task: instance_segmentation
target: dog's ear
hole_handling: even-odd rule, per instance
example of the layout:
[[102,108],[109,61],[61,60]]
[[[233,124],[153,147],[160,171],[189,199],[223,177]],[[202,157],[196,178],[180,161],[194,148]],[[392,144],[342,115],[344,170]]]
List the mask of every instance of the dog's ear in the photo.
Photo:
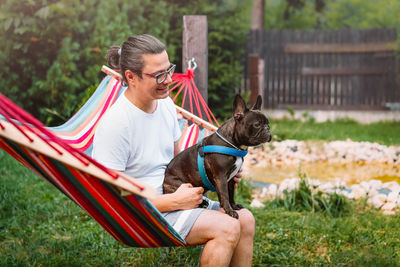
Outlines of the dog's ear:
[[245,112],[249,111],[248,110],[244,101],[242,97],[238,94],[235,97],[233,107],[234,112],[233,113],[233,117],[237,120],[239,120],[243,118]]
[[262,99],[261,95],[258,95],[256,102],[251,109],[252,110],[261,110],[262,100]]

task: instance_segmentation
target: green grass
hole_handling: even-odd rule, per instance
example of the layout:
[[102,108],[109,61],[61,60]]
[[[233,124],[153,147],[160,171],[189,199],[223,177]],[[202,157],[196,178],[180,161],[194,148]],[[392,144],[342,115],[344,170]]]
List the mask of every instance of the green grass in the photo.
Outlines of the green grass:
[[271,131],[275,136],[275,140],[295,139],[298,140],[326,140],[330,141],[339,140],[345,140],[348,138],[354,141],[363,141],[376,142],[385,145],[400,145],[400,121],[390,121],[367,124],[360,124],[350,119],[343,119],[332,122],[317,123],[310,120],[303,122],[297,120],[284,119],[280,120],[271,120]]
[[353,203],[353,211],[350,215],[337,218],[326,216],[321,213],[299,212],[287,211],[283,208],[277,208],[271,205],[261,209],[252,210],[258,222],[254,253],[254,262],[256,266],[264,266],[268,265],[275,266],[400,266],[400,254],[398,248],[400,241],[398,237],[400,231],[398,227],[400,216],[384,216],[368,208],[361,204]]
[[199,256],[200,247],[182,248],[164,248],[154,249],[130,248],[116,241],[101,227],[79,207],[56,189],[20,164],[2,150],[0,150],[0,266],[27,266],[32,265],[55,266],[157,266],[161,263],[166,266],[182,266],[195,264]]
[[[196,266],[201,247],[144,249],[127,247],[115,240],[81,209],[61,193],[27,169],[1,150],[0,155],[0,266],[161,266]],[[269,202],[265,208],[252,210],[256,218],[257,226],[254,253],[254,266],[393,266],[400,265],[400,256],[398,248],[400,244],[400,216],[386,216],[365,206],[363,202],[350,204],[352,211],[336,219],[321,212],[289,211],[273,202]],[[249,196],[249,189],[242,185],[240,198],[242,204]]]

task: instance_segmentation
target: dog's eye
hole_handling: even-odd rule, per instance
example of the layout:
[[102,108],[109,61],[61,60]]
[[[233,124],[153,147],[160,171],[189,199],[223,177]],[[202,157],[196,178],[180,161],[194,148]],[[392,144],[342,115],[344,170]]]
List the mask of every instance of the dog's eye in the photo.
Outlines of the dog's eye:
[[260,128],[261,124],[260,122],[257,122],[253,124],[253,127],[256,128]]

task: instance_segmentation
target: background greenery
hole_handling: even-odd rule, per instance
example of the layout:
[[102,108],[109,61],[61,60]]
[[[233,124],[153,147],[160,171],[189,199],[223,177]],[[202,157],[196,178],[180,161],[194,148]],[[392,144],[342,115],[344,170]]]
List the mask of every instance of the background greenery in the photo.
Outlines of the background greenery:
[[[130,34],[149,33],[155,35],[167,44],[170,60],[178,64],[178,71],[181,71],[182,23],[183,15],[203,14],[208,16],[209,32],[209,105],[219,119],[225,119],[230,113],[232,98],[236,89],[242,87],[243,67],[246,37],[250,27],[252,0],[134,0],[34,0],[22,1],[0,0],[0,91],[48,125],[57,125],[63,122],[73,114],[80,105],[89,88],[95,87],[103,77],[99,67],[106,63],[104,55],[110,45],[120,45]],[[277,29],[300,29],[321,28],[326,29],[348,27],[358,28],[375,27],[399,27],[400,1],[394,0],[266,0],[265,15],[265,27]]]
[[209,24],[209,75],[210,105],[220,106],[222,111],[227,98],[232,97],[232,91],[240,82],[240,60],[243,46],[250,19],[248,10],[251,6],[250,1],[227,0],[175,1],[161,0],[157,1],[143,0],[138,1],[122,0],[103,1],[99,0],[48,0],[24,1],[2,0],[0,6],[0,91],[22,106],[48,125],[57,125],[71,116],[78,106],[87,88],[98,83],[103,76],[100,70],[101,65],[106,64],[104,57],[109,45],[120,45],[128,36],[143,33],[151,33],[167,44],[171,62],[181,63],[182,17],[189,14],[207,14]]
[[289,0],[285,1],[277,0],[266,0],[265,17],[264,27],[272,29],[329,29],[352,28],[366,28],[389,27],[400,28],[400,22],[398,14],[400,13],[400,2],[397,0]]

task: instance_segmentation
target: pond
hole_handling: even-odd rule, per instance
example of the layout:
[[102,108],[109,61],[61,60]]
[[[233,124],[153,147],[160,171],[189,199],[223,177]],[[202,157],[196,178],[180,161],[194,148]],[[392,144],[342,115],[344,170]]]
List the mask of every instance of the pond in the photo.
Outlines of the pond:
[[400,183],[400,168],[396,165],[379,162],[350,162],[346,163],[323,161],[319,161],[315,162],[304,162],[296,164],[284,164],[258,167],[257,165],[249,166],[245,173],[245,177],[250,180],[278,184],[285,179],[303,176],[316,179],[323,181],[332,181],[336,178],[339,178],[349,186],[353,184],[358,184],[362,181],[368,181],[373,179],[382,181],[383,182],[395,181]]
[[282,181],[288,178],[305,177],[316,179],[323,181],[332,181],[338,178],[343,181],[349,186],[354,184],[358,184],[363,181],[378,180],[385,182],[395,181],[400,183],[400,146],[384,146],[376,143],[364,142],[354,142],[350,140],[325,142],[327,141],[308,141],[287,140],[279,142],[273,142],[263,145],[262,147],[249,149],[249,153],[246,157],[243,167],[245,178],[258,181],[278,184]]

